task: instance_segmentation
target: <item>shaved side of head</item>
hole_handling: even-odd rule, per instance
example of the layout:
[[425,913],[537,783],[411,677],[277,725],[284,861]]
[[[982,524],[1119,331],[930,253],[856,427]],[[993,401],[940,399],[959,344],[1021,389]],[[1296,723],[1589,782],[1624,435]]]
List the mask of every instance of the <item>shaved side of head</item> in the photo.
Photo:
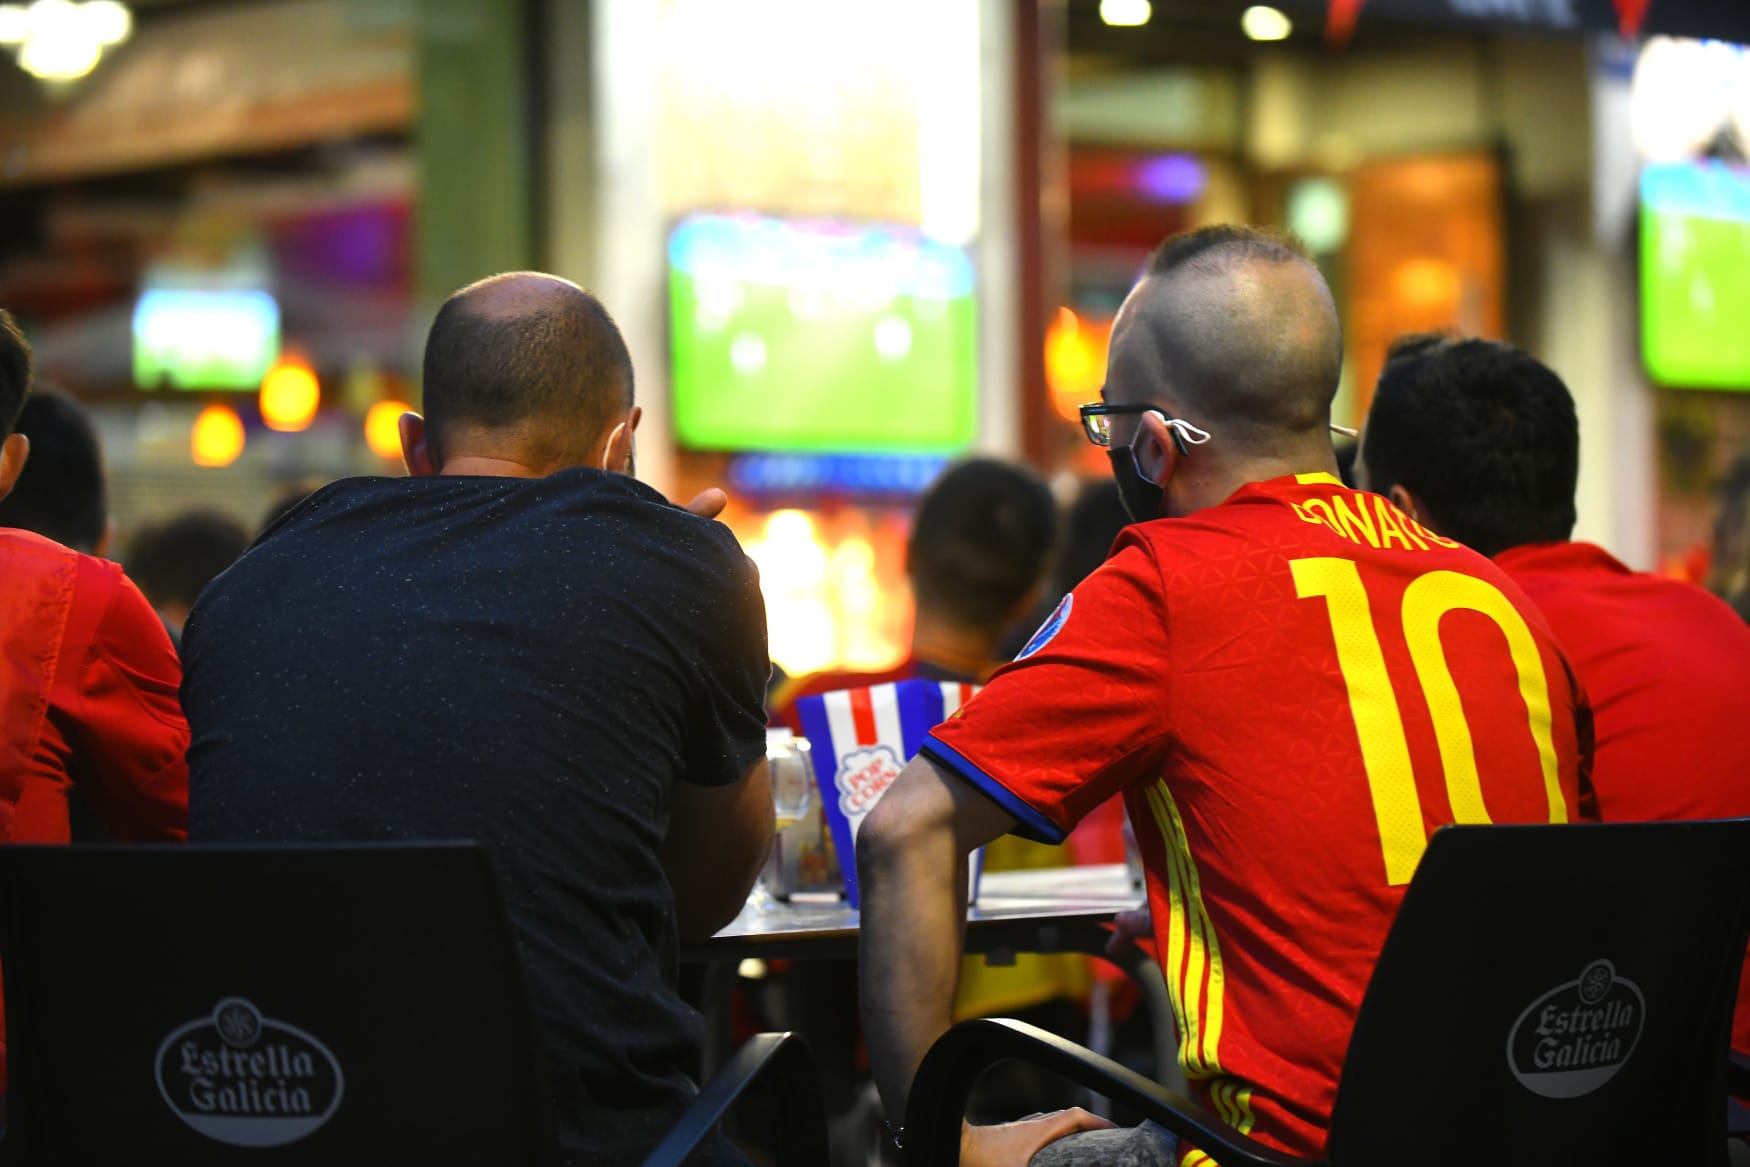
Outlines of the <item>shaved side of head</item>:
[[1169,239],[1152,256],[1146,277],[1133,292],[1125,311],[1136,315],[1131,333],[1148,376],[1192,422],[1219,432],[1238,449],[1265,452],[1279,447],[1285,438],[1324,437],[1342,366],[1342,336],[1336,308],[1328,286],[1302,248],[1288,237],[1247,227],[1225,225],[1205,228]]
[[629,352],[615,322],[597,298],[569,281],[542,273],[512,272],[486,278],[456,292],[439,308],[425,348],[423,398],[428,438],[440,464],[463,433],[490,434],[518,447],[533,463],[554,467],[597,464],[608,429],[633,405],[633,375]]

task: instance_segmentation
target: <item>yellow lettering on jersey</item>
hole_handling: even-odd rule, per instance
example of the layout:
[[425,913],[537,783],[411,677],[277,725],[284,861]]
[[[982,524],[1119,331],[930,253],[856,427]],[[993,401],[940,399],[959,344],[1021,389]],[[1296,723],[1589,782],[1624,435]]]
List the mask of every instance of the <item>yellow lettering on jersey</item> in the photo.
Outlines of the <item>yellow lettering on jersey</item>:
[[1397,510],[1384,496],[1370,495],[1373,502],[1380,538],[1380,547],[1390,548],[1394,539],[1403,545],[1404,550],[1412,549],[1409,539],[1396,518]]
[[1343,528],[1343,533],[1353,542],[1362,542],[1356,536],[1357,529],[1363,535],[1367,544],[1378,549],[1381,543],[1372,518],[1367,515],[1365,503],[1357,495],[1358,506],[1352,509],[1347,498],[1342,495],[1332,495],[1330,503]]
[[1337,520],[1328,500],[1320,498],[1313,498],[1303,504],[1310,513],[1314,514],[1320,523],[1339,535],[1348,537]]
[[1304,522],[1315,525],[1324,525],[1320,519],[1313,515],[1300,503],[1291,502],[1290,505],[1296,515]]
[[1459,822],[1490,822],[1480,783],[1472,737],[1439,635],[1440,620],[1454,610],[1477,611],[1497,625],[1506,639],[1539,758],[1552,822],[1567,822],[1566,804],[1561,791],[1552,728],[1553,719],[1547,680],[1536,642],[1524,619],[1502,592],[1481,579],[1451,571],[1434,571],[1416,578],[1405,591],[1402,603],[1402,623],[1412,660],[1431,712],[1454,819]]
[[1456,548],[1461,545],[1454,540],[1437,534],[1427,528],[1415,520],[1406,516],[1406,520],[1416,532],[1431,542],[1447,548]]
[[1338,558],[1311,558],[1289,563],[1299,598],[1322,597],[1326,603],[1339,667],[1346,689],[1379,833],[1388,885],[1407,884],[1426,845],[1426,832],[1405,731],[1364,586],[1355,561]]

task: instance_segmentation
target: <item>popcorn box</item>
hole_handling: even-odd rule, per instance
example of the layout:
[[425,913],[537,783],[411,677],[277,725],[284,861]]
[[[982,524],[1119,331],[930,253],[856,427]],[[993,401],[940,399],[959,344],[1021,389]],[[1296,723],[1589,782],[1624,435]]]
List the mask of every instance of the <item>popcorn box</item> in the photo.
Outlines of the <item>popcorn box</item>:
[[[810,741],[821,797],[838,855],[848,899],[854,908],[860,905],[853,846],[862,821],[904,766],[916,754],[926,734],[951,715],[977,691],[977,685],[917,679],[799,698],[797,709],[805,737]],[[982,866],[982,849],[969,857],[970,895],[975,900]]]

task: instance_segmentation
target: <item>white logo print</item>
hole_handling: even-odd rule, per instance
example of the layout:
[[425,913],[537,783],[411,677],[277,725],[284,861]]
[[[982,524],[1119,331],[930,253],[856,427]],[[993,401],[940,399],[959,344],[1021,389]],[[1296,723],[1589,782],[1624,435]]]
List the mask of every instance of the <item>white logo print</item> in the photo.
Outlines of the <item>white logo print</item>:
[[322,1042],[302,1029],[266,1017],[247,999],[232,997],[220,1001],[210,1015],[177,1028],[160,1045],[156,1058],[156,1078],[162,1097],[179,1118],[206,1137],[235,1146],[268,1147],[293,1143],[323,1126],[338,1108],[345,1087],[340,1063]]
[[1636,983],[1617,975],[1612,962],[1599,958],[1588,965],[1577,979],[1557,986],[1530,1003],[1515,1023],[1506,1041],[1509,1067],[1520,1083],[1533,1092],[1548,1098],[1575,1098],[1593,1092],[1614,1077],[1632,1054],[1644,1028],[1646,1003]]

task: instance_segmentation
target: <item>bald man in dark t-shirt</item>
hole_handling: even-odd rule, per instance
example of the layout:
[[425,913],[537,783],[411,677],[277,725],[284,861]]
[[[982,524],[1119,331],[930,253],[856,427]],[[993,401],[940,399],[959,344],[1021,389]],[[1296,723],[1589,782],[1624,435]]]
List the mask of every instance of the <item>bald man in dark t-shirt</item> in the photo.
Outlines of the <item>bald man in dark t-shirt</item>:
[[[192,726],[191,837],[201,841],[324,841],[477,838],[493,853],[531,989],[566,1156],[574,1163],[639,1163],[695,1095],[701,1020],[676,993],[678,944],[710,935],[737,913],[768,850],[774,820],[764,761],[765,620],[755,571],[726,527],[672,505],[630,475],[638,416],[626,346],[595,298],[556,277],[521,273],[486,280],[454,295],[437,315],[425,355],[426,416],[401,419],[408,478],[343,479],[298,504],[202,596],[186,628],[184,702]],[[706,1148],[700,1162],[742,1163],[728,1146]],[[715,492],[694,501],[694,510],[714,515],[724,500]]]

